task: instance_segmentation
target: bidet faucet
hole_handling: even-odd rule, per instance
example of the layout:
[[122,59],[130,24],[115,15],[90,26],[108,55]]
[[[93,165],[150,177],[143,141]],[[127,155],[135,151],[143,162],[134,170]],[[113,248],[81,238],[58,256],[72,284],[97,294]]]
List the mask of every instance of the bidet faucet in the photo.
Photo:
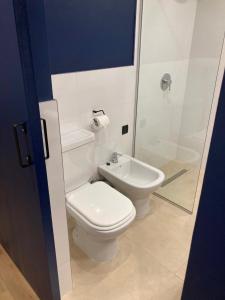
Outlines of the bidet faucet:
[[117,152],[113,152],[111,159],[111,162],[114,163],[118,163],[118,156],[122,156],[123,155]]

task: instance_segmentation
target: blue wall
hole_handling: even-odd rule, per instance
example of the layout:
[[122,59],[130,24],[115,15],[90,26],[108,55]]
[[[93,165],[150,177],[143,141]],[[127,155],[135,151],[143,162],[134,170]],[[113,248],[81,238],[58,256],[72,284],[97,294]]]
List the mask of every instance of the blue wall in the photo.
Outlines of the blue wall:
[[32,55],[33,61],[33,65],[35,77],[36,90],[39,102],[41,101],[45,101],[49,100],[53,98],[49,62],[48,51],[47,34],[46,29],[45,14],[44,0],[32,1],[34,0],[26,0],[27,8],[28,21],[28,25],[30,37],[30,44]]
[[45,0],[49,49],[50,65],[51,72],[53,74],[106,68],[122,66],[132,65],[134,60],[134,47],[135,29],[136,7],[136,0]]

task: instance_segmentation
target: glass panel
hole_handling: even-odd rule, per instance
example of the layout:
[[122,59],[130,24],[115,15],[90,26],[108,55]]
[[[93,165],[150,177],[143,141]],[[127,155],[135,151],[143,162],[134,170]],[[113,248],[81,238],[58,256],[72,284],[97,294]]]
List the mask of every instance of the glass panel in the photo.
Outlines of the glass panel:
[[209,119],[220,56],[223,43],[225,24],[225,0],[198,0],[143,0],[143,6],[142,27],[138,97],[136,133],[135,156],[139,159],[164,171],[166,175],[166,179],[163,185],[155,192],[157,196],[173,202],[187,210],[192,212],[197,185],[199,172]]

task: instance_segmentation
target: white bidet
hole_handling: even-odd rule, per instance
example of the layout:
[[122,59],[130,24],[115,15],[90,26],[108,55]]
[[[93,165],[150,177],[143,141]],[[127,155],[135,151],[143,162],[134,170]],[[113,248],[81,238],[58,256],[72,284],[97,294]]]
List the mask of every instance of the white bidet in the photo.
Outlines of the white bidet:
[[160,170],[146,164],[138,160],[127,155],[120,155],[118,158],[118,162],[114,163],[109,163],[102,165],[98,167],[99,173],[111,183],[112,183],[114,187],[127,196],[133,203],[136,209],[136,218],[142,218],[147,215],[150,209],[150,201],[149,197],[163,182],[165,178],[164,173]]

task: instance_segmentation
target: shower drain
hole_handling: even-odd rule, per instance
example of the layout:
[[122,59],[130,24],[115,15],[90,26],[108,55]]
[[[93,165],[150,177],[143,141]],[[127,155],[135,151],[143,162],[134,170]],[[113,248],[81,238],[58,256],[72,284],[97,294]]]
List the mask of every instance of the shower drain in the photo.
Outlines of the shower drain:
[[179,177],[186,173],[187,172],[189,171],[187,169],[183,169],[181,170],[169,178],[165,180],[161,186],[162,187],[166,186],[167,185],[175,180]]

